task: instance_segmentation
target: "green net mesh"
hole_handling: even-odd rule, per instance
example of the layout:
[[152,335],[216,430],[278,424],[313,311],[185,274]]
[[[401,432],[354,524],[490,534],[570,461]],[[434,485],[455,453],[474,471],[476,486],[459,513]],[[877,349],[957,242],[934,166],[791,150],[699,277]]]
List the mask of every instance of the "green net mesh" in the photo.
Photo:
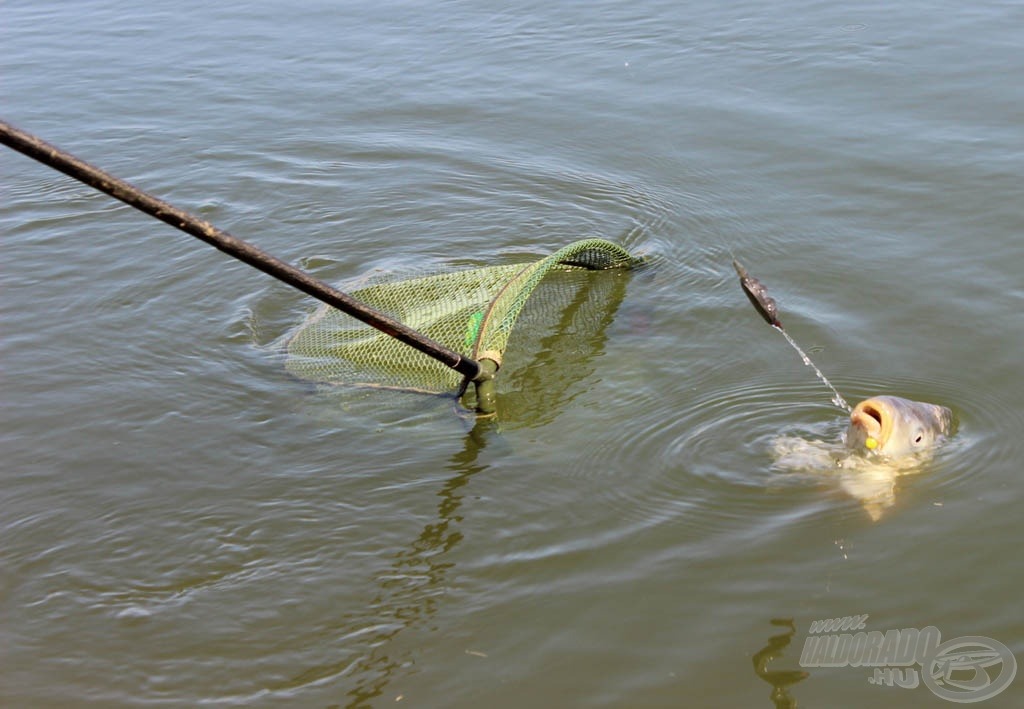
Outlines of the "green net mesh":
[[[621,268],[634,265],[640,261],[618,245],[601,239],[586,239],[572,243],[545,258],[533,262],[485,267],[399,280],[382,276],[350,292],[353,297],[387,314],[452,349],[478,360],[485,358],[501,362],[513,328],[528,298],[552,270]],[[428,356],[325,304],[310,315],[287,341],[286,367],[293,375],[316,382],[393,388],[432,393],[447,393],[461,389],[463,376]]]

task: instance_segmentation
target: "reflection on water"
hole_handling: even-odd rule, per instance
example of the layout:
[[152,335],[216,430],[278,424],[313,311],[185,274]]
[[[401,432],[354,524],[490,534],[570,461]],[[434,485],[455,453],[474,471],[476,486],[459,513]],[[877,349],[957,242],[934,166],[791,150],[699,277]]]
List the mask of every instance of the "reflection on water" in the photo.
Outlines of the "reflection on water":
[[499,373],[499,417],[506,425],[535,427],[547,424],[573,399],[575,389],[595,370],[594,360],[603,354],[607,339],[606,329],[612,323],[625,295],[631,272],[622,269],[595,272],[571,271],[550,274],[530,298],[517,323],[506,356],[506,361]]
[[403,630],[422,623],[436,612],[439,597],[443,596],[447,572],[453,565],[445,560],[445,555],[463,539],[462,534],[457,528],[463,496],[460,491],[474,475],[487,468],[476,460],[487,444],[487,433],[494,425],[481,419],[464,438],[464,447],[452,457],[449,467],[456,474],[445,482],[438,494],[441,499],[437,507],[437,520],[426,525],[408,547],[395,555],[391,568],[377,577],[381,593],[370,603],[386,619],[384,628],[367,643],[373,648],[357,661],[351,670],[358,683],[348,694],[350,707],[367,706],[375,698],[380,696],[395,673],[405,665],[406,658],[392,655],[388,643]]
[[333,628],[334,632],[362,648],[356,655],[312,667],[282,682],[268,687],[274,693],[287,692],[342,676],[353,676],[355,685],[348,693],[348,707],[370,706],[402,668],[408,666],[409,659],[393,649],[391,644],[402,631],[421,625],[435,613],[447,584],[446,575],[453,565],[444,558],[462,539],[462,533],[458,530],[459,512],[463,499],[462,490],[473,476],[488,468],[477,460],[496,425],[493,420],[480,419],[463,440],[463,447],[451,457],[448,467],[455,474],[445,482],[438,494],[437,517],[423,528],[407,547],[395,553],[388,568],[376,575],[377,594],[369,603],[369,614],[350,614]]
[[332,630],[362,649],[356,654],[310,668],[270,688],[274,692],[286,692],[344,676],[352,677],[355,685],[348,692],[348,707],[369,707],[413,660],[402,650],[395,650],[394,641],[402,632],[424,624],[435,613],[448,585],[447,576],[453,565],[446,556],[464,538],[458,528],[464,488],[472,477],[488,468],[478,457],[489,444],[500,440],[499,426],[534,427],[549,423],[563,410],[572,393],[594,370],[593,359],[602,353],[607,330],[624,296],[629,275],[624,271],[592,272],[575,270],[553,273],[543,281],[524,309],[509,349],[511,365],[503,372],[506,391],[499,396],[499,416],[494,418],[466,418],[473,423],[463,439],[463,447],[451,456],[446,468],[455,474],[441,486],[436,515],[405,548],[395,554],[388,568],[375,576],[377,593],[369,603],[369,613],[350,614]]
[[[498,13],[484,3],[307,3],[285,14],[273,3],[62,3],[45,0],[4,5],[6,117],[335,283],[375,269],[466,267],[513,261],[589,235],[653,256],[657,267],[633,276],[594,275],[606,306],[624,286],[629,293],[604,335],[570,299],[535,340],[519,325],[500,377],[498,424],[470,442],[450,400],[357,390],[312,395],[268,352],[311,305],[295,293],[14,155],[2,159],[5,287],[0,355],[5,371],[0,549],[4,572],[0,705],[207,703],[389,705],[398,689],[446,706],[562,705],[569,686],[579,706],[670,706],[679,700],[658,662],[690,667],[694,697],[729,691],[736,657],[763,647],[758,608],[797,605],[816,618],[871,611],[908,622],[908,608],[927,609],[926,623],[960,616],[963,597],[980,599],[967,633],[987,633],[1020,647],[1018,565],[1024,420],[1021,376],[1022,176],[1020,3],[904,3],[887,8],[829,3],[528,3]],[[773,268],[787,328],[849,401],[884,392],[954,407],[962,427],[920,475],[893,477],[773,470],[772,443],[781,435],[833,442],[845,426],[820,382],[752,313],[724,272],[730,251]],[[515,695],[493,686],[493,702],[469,701],[487,680],[449,640],[473,635],[521,682]],[[823,686],[824,704],[870,705],[879,690],[859,681],[840,697]],[[869,483],[882,520],[874,525],[845,488]],[[540,646],[508,636],[546,634],[554,617],[571,630]],[[913,691],[885,697],[894,708],[921,703]],[[491,516],[466,491],[502,501]],[[164,32],[170,11],[193,31]],[[718,637],[718,656],[690,637]],[[787,686],[807,704],[815,685]]]
[[796,699],[790,695],[790,688],[808,677],[810,673],[800,670],[772,670],[768,668],[769,663],[783,655],[785,650],[790,644],[796,628],[791,618],[781,619],[777,618],[769,620],[772,625],[788,628],[785,632],[771,636],[765,646],[755,654],[752,659],[755,673],[763,680],[772,685],[770,697],[776,709],[795,709],[798,705]]

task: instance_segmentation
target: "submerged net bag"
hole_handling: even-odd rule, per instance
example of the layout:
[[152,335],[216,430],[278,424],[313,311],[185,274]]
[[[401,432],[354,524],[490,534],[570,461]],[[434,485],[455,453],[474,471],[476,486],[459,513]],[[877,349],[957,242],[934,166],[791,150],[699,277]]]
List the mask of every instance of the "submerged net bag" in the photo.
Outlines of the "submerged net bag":
[[[391,316],[432,339],[475,360],[490,359],[500,364],[516,321],[531,294],[548,274],[555,270],[620,268],[633,266],[641,262],[618,245],[601,239],[586,239],[571,244],[538,261],[447,272],[396,281],[383,276],[349,292],[354,298]],[[430,393],[460,393],[465,384],[461,375],[440,362],[334,308],[324,305],[309,316],[289,338],[286,345],[286,368],[295,376],[320,383],[393,388]]]

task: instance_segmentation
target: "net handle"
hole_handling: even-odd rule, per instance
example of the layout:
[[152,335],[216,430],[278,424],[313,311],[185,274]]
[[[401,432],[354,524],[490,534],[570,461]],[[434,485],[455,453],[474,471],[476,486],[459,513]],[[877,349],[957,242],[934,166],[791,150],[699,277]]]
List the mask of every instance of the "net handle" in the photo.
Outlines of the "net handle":
[[370,307],[307,273],[216,227],[207,221],[171,205],[120,179],[0,119],[0,142],[9,147],[201,240],[237,259],[363,322],[437,360],[473,381],[481,377],[490,379],[494,374],[485,372],[477,361],[452,350],[385,314]]

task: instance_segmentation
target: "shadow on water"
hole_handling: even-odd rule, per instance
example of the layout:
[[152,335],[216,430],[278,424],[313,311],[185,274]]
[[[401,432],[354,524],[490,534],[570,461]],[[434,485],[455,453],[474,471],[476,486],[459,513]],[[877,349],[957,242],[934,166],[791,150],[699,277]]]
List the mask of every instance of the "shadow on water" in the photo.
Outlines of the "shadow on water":
[[763,680],[772,686],[770,697],[774,707],[778,709],[794,709],[798,706],[797,701],[790,693],[790,688],[808,677],[810,673],[800,670],[772,670],[768,668],[769,663],[783,655],[785,650],[790,644],[796,628],[792,619],[776,619],[770,621],[772,625],[788,628],[785,632],[771,636],[766,645],[753,656],[752,660],[755,673]]

